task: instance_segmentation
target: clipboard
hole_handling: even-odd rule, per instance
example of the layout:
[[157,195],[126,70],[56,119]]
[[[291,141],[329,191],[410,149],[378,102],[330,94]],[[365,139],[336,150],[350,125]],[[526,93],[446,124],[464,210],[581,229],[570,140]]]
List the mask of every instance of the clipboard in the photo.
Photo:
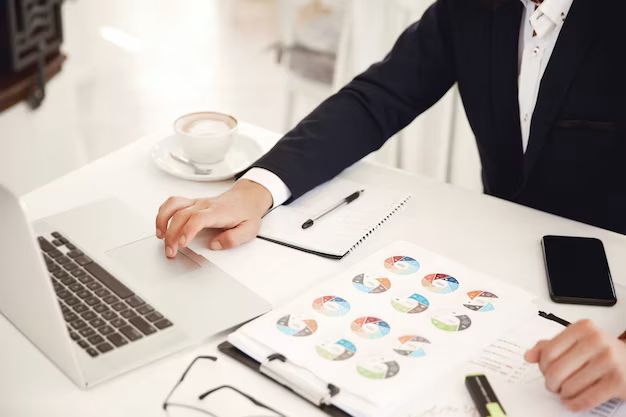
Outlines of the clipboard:
[[273,370],[271,364],[276,361],[284,363],[288,361],[283,355],[277,354],[270,355],[264,365],[260,363],[235,347],[229,342],[223,342],[218,346],[218,350],[224,354],[243,364],[254,371],[262,374],[272,381],[281,385],[293,392],[297,395],[311,403],[330,416],[335,417],[351,417],[350,415],[328,402],[331,398],[340,392],[339,388],[331,384],[327,384],[327,390],[326,395],[320,397],[319,394],[303,391],[302,387],[298,387],[285,378],[281,376],[279,372]]
[[[262,374],[272,381],[283,386],[302,398],[313,404],[327,414],[333,417],[351,417],[351,415],[329,403],[329,400],[340,392],[339,388],[331,384],[326,384],[324,394],[309,392],[291,381],[270,365],[274,362],[288,363],[288,359],[280,354],[273,354],[268,357],[265,363],[260,363],[240,350],[228,341],[222,343],[218,346],[218,350],[224,354],[243,364],[254,371]],[[558,323],[566,327],[570,325],[569,322],[551,313],[546,313],[539,310],[538,315],[544,318]]]

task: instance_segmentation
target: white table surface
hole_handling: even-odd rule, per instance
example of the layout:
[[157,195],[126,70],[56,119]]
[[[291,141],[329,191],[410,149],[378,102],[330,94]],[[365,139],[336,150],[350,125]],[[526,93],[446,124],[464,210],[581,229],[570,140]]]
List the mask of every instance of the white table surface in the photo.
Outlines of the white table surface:
[[[414,198],[407,209],[381,229],[364,245],[341,261],[331,261],[258,240],[237,249],[213,254],[209,259],[274,304],[285,301],[332,273],[360,260],[381,247],[397,239],[410,241],[533,292],[539,297],[543,308],[572,321],[588,317],[617,336],[626,328],[626,288],[619,283],[626,283],[626,237],[490,197],[466,191],[420,177],[362,162],[347,170],[345,176],[365,182],[412,190]],[[201,346],[190,349],[86,391],[79,390],[9,323],[0,315],[0,417],[78,416],[136,417],[164,415],[160,407],[163,399],[192,358],[199,354],[217,354],[216,346],[225,336],[216,336]],[[160,204],[171,194],[191,197],[212,196],[226,190],[233,182],[209,183],[193,183],[170,177],[153,166],[150,157],[151,146],[159,135],[149,135],[126,147],[24,196],[31,218],[35,220],[83,204],[109,197],[118,197],[146,216],[154,217]],[[539,238],[547,234],[558,234],[597,237],[605,243],[620,302],[613,308],[559,305],[549,300]],[[232,370],[251,380],[258,378],[258,389],[273,398],[277,395],[286,411],[299,416],[320,416],[324,414],[231,361]],[[280,135],[245,124],[242,131],[256,138],[269,149]],[[282,269],[276,263],[262,260],[285,259]]]

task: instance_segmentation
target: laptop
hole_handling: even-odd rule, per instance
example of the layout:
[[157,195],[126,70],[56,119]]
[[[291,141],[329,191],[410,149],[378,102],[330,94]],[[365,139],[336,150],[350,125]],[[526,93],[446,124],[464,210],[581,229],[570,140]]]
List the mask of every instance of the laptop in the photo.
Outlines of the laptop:
[[196,345],[214,335],[270,311],[270,304],[211,263],[189,250],[183,250],[173,261],[164,256],[163,242],[154,237],[154,219],[146,219],[117,199],[105,200],[57,214],[30,225],[24,206],[14,194],[0,185],[0,228],[5,236],[0,241],[0,312],[69,378],[81,388],[88,388],[187,347]]

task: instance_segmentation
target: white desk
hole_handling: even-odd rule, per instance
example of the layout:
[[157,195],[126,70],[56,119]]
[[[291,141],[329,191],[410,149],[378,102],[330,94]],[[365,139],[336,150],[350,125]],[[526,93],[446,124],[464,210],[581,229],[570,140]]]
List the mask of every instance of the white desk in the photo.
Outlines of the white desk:
[[[593,318],[604,328],[617,335],[626,328],[626,304],[622,300],[613,308],[558,305],[549,301],[539,241],[544,234],[563,234],[599,237],[605,244],[620,300],[626,298],[626,288],[618,284],[626,282],[626,237],[499,200],[366,163],[359,163],[345,173],[349,176],[377,184],[393,184],[411,189],[416,197],[404,213],[379,230],[370,241],[342,261],[331,261],[258,240],[232,251],[216,253],[212,260],[239,280],[274,303],[282,302],[327,275],[359,260],[373,251],[396,239],[408,240],[524,288],[540,296],[544,309],[573,321],[585,317]],[[43,416],[138,417],[163,415],[159,405],[191,359],[198,354],[216,354],[215,347],[225,336],[217,337],[200,347],[178,354],[88,391],[81,391],[68,380],[12,326],[0,315],[0,417]],[[154,217],[159,206],[169,195],[210,196],[226,190],[231,183],[192,183],[169,177],[153,166],[149,156],[154,136],[148,136],[127,147],[96,161],[25,196],[32,218],[38,219],[78,205],[113,196],[126,202],[147,216]],[[286,393],[282,402],[297,411],[297,416],[322,416],[319,411]],[[286,267],[282,270],[269,270],[265,264],[253,261],[264,257],[287,257],[291,265],[297,264],[305,267]],[[279,137],[273,133],[245,124],[244,131],[260,139],[269,148]],[[233,363],[234,370],[249,378],[257,378],[269,395],[281,391],[261,378]],[[239,262],[225,262],[236,256]]]

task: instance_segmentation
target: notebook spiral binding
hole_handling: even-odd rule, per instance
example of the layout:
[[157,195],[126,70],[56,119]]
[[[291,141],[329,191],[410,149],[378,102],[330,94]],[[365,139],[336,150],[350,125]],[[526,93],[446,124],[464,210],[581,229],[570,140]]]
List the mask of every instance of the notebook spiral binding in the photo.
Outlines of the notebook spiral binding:
[[374,233],[377,230],[385,223],[389,220],[398,212],[405,207],[407,203],[411,200],[412,196],[408,195],[405,199],[398,204],[394,209],[371,229],[364,234],[364,236],[360,238],[358,242],[349,249],[349,252],[351,252],[358,248],[364,241],[368,239],[370,235]]

